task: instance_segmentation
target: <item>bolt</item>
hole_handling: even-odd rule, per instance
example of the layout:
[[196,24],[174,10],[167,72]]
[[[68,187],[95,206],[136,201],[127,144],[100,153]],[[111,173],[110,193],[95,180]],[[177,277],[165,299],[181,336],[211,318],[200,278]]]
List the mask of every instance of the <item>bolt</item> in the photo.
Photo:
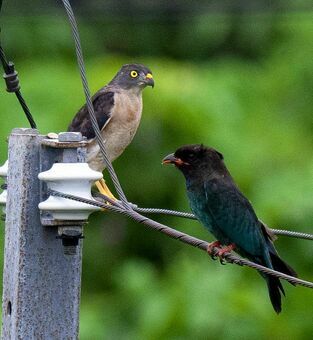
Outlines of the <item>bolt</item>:
[[82,228],[80,227],[59,227],[58,230],[59,236],[58,234],[57,238],[62,240],[63,250],[65,255],[73,255],[77,254],[77,247],[79,243],[79,239],[83,238],[82,232]]

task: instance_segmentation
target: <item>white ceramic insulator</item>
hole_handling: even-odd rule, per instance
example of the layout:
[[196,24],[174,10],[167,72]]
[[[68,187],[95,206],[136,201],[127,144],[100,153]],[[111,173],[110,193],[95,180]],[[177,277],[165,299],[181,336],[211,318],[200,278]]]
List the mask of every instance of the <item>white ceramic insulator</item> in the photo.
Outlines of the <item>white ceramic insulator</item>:
[[[87,163],[55,163],[50,170],[43,172],[38,175],[39,179],[46,182],[49,189],[76,196],[92,200],[94,200],[91,194],[91,187],[94,182],[102,178],[102,173],[92,170]],[[46,201],[39,203],[39,209],[47,211],[51,213],[54,219],[61,220],[86,220],[91,213],[101,209],[98,207],[84,203],[68,199],[54,196],[50,196]]]
[[[0,168],[0,177],[3,177],[4,180],[6,180],[8,169],[8,159]],[[7,198],[7,190],[3,190],[3,191],[0,195],[0,205],[6,206]],[[3,208],[3,212],[5,212],[5,207]]]

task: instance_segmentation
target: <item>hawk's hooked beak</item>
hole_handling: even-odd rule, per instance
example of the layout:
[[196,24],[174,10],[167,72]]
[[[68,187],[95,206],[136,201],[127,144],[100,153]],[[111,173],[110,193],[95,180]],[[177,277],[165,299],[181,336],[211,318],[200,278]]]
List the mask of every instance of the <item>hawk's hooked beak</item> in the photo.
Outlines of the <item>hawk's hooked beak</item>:
[[147,86],[151,86],[153,89],[154,85],[154,81],[153,77],[151,73],[147,73],[145,77],[145,82]]
[[189,164],[183,161],[179,158],[175,157],[174,153],[173,153],[171,154],[170,154],[163,159],[162,162],[163,165],[169,164],[173,164],[177,166],[184,165],[189,165]]

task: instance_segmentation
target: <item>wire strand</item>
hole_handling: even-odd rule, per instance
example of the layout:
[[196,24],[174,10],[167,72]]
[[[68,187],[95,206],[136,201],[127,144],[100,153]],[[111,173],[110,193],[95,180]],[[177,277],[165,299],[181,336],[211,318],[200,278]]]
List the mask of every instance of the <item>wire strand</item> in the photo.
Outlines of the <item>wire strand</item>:
[[111,163],[107,155],[106,149],[104,144],[94,111],[90,92],[87,79],[86,74],[83,56],[81,44],[79,36],[78,29],[75,17],[69,1],[67,0],[62,0],[62,1],[67,13],[71,27],[74,40],[77,59],[80,74],[85,95],[86,99],[87,108],[90,116],[91,121],[96,137],[99,146],[105,163],[116,190],[124,206],[129,210],[129,205],[126,197],[120,184],[119,180]]
[[[167,209],[149,208],[142,208],[135,205],[133,205],[133,209],[138,212],[150,214],[161,214],[179,217],[196,220],[198,219],[191,213],[183,212],[172,210]],[[269,228],[274,234],[282,236],[286,236],[298,238],[302,239],[313,240],[313,234],[299,232],[286,230],[278,229],[273,229]]]

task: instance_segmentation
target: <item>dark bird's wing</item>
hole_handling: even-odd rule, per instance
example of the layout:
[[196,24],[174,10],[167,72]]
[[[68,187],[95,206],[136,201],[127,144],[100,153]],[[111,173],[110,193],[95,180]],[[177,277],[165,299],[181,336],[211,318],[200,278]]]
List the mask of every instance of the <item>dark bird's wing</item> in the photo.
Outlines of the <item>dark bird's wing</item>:
[[220,241],[223,243],[235,243],[238,248],[239,253],[255,261],[258,258],[263,258],[260,264],[275,268],[289,275],[296,276],[296,272],[279,258],[273,243],[276,237],[263,222],[258,219],[251,204],[246,197],[242,194],[234,183],[220,181],[217,179],[205,183],[207,196],[206,198],[207,202],[206,208],[211,217],[213,228],[220,232],[225,239]]
[[[111,114],[114,104],[114,92],[110,91],[106,91],[105,88],[95,94],[92,99],[93,104],[96,118],[100,129],[101,130],[108,124],[111,118]],[[77,132],[81,132],[83,136],[87,137],[87,139],[91,139],[95,137],[95,135],[86,105],[84,105],[77,113],[68,128],[68,131]]]
[[217,179],[209,182],[205,183],[205,191],[207,194],[207,209],[208,209],[216,228],[221,231],[225,238],[225,240],[219,240],[222,242],[229,243],[235,243],[238,248],[246,256],[250,255],[255,256],[262,256],[264,253],[264,247],[266,244],[266,237],[262,230],[257,217],[250,203],[238,189],[234,184],[226,183]]
[[[225,237],[225,243],[235,243],[237,251],[242,255],[257,263],[295,277],[297,276],[296,272],[286,263],[279,257],[273,244],[274,236],[264,223],[258,220],[251,204],[239,190],[234,183],[228,179],[226,182],[217,179],[206,183],[207,188],[205,188],[207,195],[207,208],[213,222],[213,230],[215,227],[219,234]],[[278,314],[281,310],[281,293],[284,294],[284,290],[278,278],[262,273],[260,273],[265,279],[267,283],[270,299],[274,309]]]

